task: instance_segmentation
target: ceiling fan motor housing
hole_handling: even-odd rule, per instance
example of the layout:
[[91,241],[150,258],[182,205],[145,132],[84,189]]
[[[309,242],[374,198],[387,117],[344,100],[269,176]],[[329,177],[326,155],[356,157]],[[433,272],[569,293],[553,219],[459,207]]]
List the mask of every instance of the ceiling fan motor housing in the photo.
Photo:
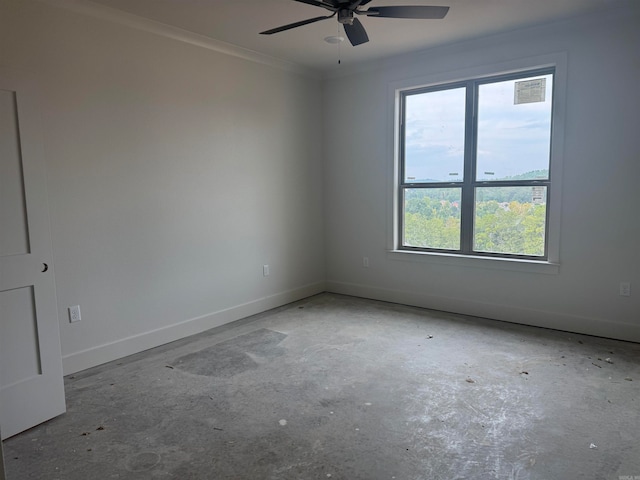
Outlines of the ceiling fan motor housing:
[[346,8],[338,10],[338,22],[342,24],[345,24],[352,25],[354,20],[353,11],[354,10],[347,9]]

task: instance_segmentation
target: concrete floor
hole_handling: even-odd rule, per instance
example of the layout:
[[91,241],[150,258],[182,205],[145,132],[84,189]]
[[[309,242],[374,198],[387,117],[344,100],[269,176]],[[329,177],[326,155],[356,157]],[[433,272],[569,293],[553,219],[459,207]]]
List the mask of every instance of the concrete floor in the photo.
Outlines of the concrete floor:
[[37,479],[68,480],[107,479],[416,479],[587,479],[626,480],[640,475],[640,345],[467,317],[325,293],[215,330],[65,378],[68,413],[4,442],[8,480]]

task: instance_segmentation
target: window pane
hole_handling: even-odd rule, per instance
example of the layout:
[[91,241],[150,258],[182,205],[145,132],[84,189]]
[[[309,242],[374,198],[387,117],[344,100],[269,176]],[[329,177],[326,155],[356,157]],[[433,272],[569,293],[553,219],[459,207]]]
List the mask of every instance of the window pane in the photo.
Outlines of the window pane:
[[455,89],[436,91],[410,95],[406,97],[405,109],[404,168],[404,181],[408,183],[425,182],[462,181],[464,168],[465,100],[465,88],[455,88]]
[[553,76],[549,74],[479,85],[478,102],[477,158],[476,180],[499,180],[548,179],[549,172],[552,90]]
[[403,245],[408,246],[441,249],[460,250],[460,218],[461,188],[432,188],[430,189],[404,189]]
[[481,187],[475,189],[474,251],[534,256],[544,256],[547,188],[543,186],[531,187]]

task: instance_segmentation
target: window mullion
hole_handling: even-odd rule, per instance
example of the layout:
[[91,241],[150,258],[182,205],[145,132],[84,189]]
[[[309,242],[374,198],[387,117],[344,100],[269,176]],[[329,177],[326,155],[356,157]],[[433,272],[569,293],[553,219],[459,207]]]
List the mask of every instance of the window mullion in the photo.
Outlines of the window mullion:
[[477,87],[474,82],[468,81],[466,87],[465,130],[464,176],[462,190],[461,223],[461,253],[468,254],[472,252],[473,242],[474,192],[475,166],[475,140],[477,133],[476,117],[477,97]]

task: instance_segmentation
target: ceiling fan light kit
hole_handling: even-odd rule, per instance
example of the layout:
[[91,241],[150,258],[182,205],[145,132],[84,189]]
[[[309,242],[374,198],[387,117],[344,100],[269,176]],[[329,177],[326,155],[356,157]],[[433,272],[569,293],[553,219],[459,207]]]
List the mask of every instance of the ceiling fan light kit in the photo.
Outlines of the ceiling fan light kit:
[[[322,8],[332,12],[330,15],[316,17],[261,32],[259,34],[270,35],[337,16],[338,22],[343,25],[346,35],[350,42],[354,46],[368,42],[369,38],[363,25],[354,15],[362,15],[370,17],[407,19],[443,19],[449,11],[449,6],[389,6],[373,7],[366,10],[360,9],[372,0],[292,0],[294,1]],[[342,40],[332,42],[326,39],[333,37],[326,37],[325,41],[329,43],[338,43]]]
[[344,41],[344,37],[340,36],[328,36],[324,38],[324,40],[325,42],[331,44],[338,44],[343,42]]

